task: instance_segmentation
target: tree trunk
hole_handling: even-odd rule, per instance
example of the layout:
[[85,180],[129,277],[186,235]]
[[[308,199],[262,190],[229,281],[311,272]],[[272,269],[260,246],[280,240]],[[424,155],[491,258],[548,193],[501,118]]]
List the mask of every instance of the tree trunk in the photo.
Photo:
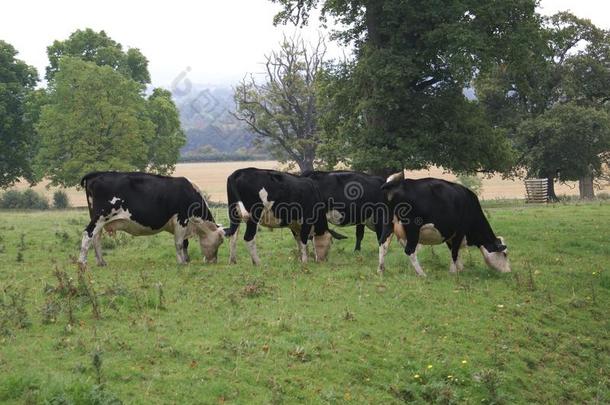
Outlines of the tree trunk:
[[581,199],[592,199],[596,196],[594,194],[593,179],[592,175],[589,174],[584,176],[579,179],[579,191]]
[[556,180],[552,177],[547,177],[547,181],[548,189],[547,193],[548,195],[548,200],[551,202],[556,202],[559,200],[555,192],[554,184],[554,180]]
[[305,159],[297,161],[297,166],[298,164],[299,168],[301,174],[307,171],[315,170],[314,169],[313,161],[314,159],[312,158],[305,158]]

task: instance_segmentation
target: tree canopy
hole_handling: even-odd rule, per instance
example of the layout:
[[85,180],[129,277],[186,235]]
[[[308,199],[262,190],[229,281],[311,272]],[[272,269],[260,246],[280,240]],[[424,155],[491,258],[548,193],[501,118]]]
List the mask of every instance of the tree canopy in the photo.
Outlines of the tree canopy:
[[[543,20],[539,39],[517,64],[506,66],[498,64],[480,76],[476,82],[477,94],[494,125],[505,129],[508,137],[514,140],[519,157],[516,162],[515,169],[524,169],[528,175],[550,178],[549,185],[558,175],[564,180],[580,180],[589,184],[588,196],[593,194],[591,177],[600,175],[600,164],[607,155],[603,155],[607,128],[603,123],[610,99],[610,72],[607,67],[610,62],[610,32],[598,28],[588,20],[579,18],[567,12],[561,12]],[[562,118],[561,114],[571,117],[574,123],[581,123],[582,127],[576,126]],[[582,142],[592,142],[588,146]]]
[[559,171],[563,180],[578,180],[584,176],[590,174],[594,177],[601,175],[605,165],[610,164],[610,117],[607,111],[589,107],[578,106],[574,103],[568,103],[559,105],[536,117],[524,121],[519,127],[517,139],[519,148],[528,151],[524,158],[525,166],[530,174],[535,175],[549,167],[554,167]]
[[[48,105],[43,106],[37,128],[40,138],[39,152],[36,161],[37,173],[50,179],[52,183],[67,186],[76,185],[84,173],[94,170],[151,170],[164,173],[172,171],[177,151],[184,141],[183,135],[176,125],[176,114],[167,94],[161,91],[154,93],[149,101],[141,97],[139,84],[107,66],[101,66],[72,57],[62,57],[59,63],[59,70],[54,77]],[[157,146],[171,148],[166,150],[158,150]]]
[[61,57],[69,56],[92,62],[100,66],[108,66],[139,83],[144,84],[150,83],[150,75],[148,69],[148,61],[138,48],[130,48],[124,52],[122,45],[111,38],[103,31],[97,32],[89,28],[82,30],[77,30],[70,35],[68,39],[62,41],[56,40],[47,49],[49,65],[46,69],[46,79],[50,81],[59,70]]
[[0,40],[0,189],[11,185],[20,177],[31,178],[30,162],[35,140],[33,136],[33,124],[28,114],[28,103],[38,78],[35,68],[16,58],[17,52],[13,46]]
[[161,173],[172,173],[179,156],[180,148],[185,144],[186,138],[181,126],[179,114],[170,92],[160,88],[155,88],[147,101],[146,110],[146,114],[154,126],[152,136],[148,143],[148,160],[149,170]]
[[488,68],[494,61],[503,60],[508,63],[521,57],[522,44],[539,29],[539,18],[535,12],[536,0],[487,1],[481,0],[432,2],[421,0],[348,1],[344,0],[274,0],[285,7],[276,17],[275,22],[305,24],[313,7],[320,6],[323,18],[333,17],[347,28],[335,33],[336,37],[355,46],[355,58],[331,73],[323,87],[324,97],[325,135],[344,150],[338,155],[348,157],[351,166],[380,172],[400,168],[422,168],[433,164],[460,171],[504,170],[511,165],[513,155],[503,132],[494,129],[476,101],[470,101],[462,94],[479,72]]

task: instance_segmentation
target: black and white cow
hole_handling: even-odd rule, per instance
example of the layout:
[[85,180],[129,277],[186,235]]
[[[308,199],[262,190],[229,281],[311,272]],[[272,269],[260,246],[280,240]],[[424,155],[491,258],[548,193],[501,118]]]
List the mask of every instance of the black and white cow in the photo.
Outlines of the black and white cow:
[[316,261],[326,260],[332,237],[329,231],[324,202],[314,181],[310,179],[283,172],[253,168],[238,169],[230,175],[227,181],[227,191],[231,226],[226,232],[226,236],[231,236],[230,251],[230,263],[236,263],[236,243],[240,222],[246,222],[246,231],[244,236],[253,264],[260,265],[260,260],[257,254],[255,240],[258,225],[272,228],[287,227],[291,229],[299,247],[302,262],[307,262],[307,240],[313,232],[313,238]]
[[178,178],[135,172],[92,172],[83,177],[80,185],[85,189],[91,221],[83,233],[79,263],[86,263],[88,249],[93,242],[98,266],[102,266],[106,264],[102,256],[101,245],[101,233],[103,229],[110,233],[120,230],[136,236],[155,234],[166,230],[174,235],[177,261],[181,264],[188,262],[188,238],[196,235],[199,237],[202,254],[207,262],[216,262],[218,249],[223,240],[224,232],[215,222],[206,201],[197,186],[185,178]]
[[355,250],[359,252],[364,234],[365,226],[374,231],[379,240],[383,229],[383,220],[384,196],[381,187],[385,182],[383,178],[353,171],[307,171],[301,175],[315,181],[326,204],[328,222],[338,226],[356,225],[356,241]]
[[392,180],[382,186],[393,221],[385,226],[379,249],[379,273],[385,270],[384,259],[392,232],[396,235],[410,259],[418,275],[425,275],[417,259],[416,250],[418,244],[431,245],[446,243],[452,254],[451,272],[462,270],[463,265],[459,259],[459,250],[467,245],[479,247],[486,263],[491,267],[501,272],[511,272],[508,255],[508,250],[502,238],[495,235],[481,208],[478,198],[473,192],[464,186],[439,179],[426,178],[420,179]]

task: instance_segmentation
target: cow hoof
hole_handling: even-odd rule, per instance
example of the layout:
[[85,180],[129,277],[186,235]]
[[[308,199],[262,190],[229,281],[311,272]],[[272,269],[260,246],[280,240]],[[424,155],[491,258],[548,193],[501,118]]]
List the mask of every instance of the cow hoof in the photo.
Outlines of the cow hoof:
[[234,265],[237,264],[237,260],[235,259],[230,259],[229,262],[230,265]]
[[423,272],[421,273],[417,273],[417,276],[420,277],[427,277],[427,274]]
[[99,261],[101,262],[97,262],[97,266],[100,267],[105,267],[107,266],[107,262],[103,261]]
[[377,273],[381,276],[383,276],[385,271],[385,268],[378,268]]

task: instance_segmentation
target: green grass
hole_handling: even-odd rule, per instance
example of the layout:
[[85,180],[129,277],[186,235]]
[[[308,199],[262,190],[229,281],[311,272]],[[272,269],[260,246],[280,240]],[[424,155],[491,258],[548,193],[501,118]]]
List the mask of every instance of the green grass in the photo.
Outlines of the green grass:
[[[477,250],[464,251],[465,271],[457,276],[448,273],[449,255],[444,247],[424,248],[419,258],[429,277],[419,279],[396,243],[391,246],[383,279],[376,274],[377,250],[372,233],[367,232],[362,254],[352,253],[354,228],[340,230],[351,238],[334,243],[329,263],[299,265],[291,232],[262,230],[257,238],[263,266],[252,268],[243,241],[238,244],[239,265],[229,267],[227,242],[221,247],[219,265],[202,265],[196,244],[191,245],[192,264],[177,266],[170,234],[136,238],[123,234],[114,239],[105,236],[106,268],[96,268],[90,251],[92,286],[101,312],[101,320],[94,319],[91,302],[79,284],[74,259],[87,218],[85,211],[0,212],[0,403],[115,403],[118,398],[126,403],[404,403],[609,403],[610,204],[593,203],[580,205],[486,208],[495,231],[507,238],[514,273],[502,275],[487,269]],[[54,271],[64,272],[74,280],[59,283]],[[69,300],[72,308],[74,324],[68,325]],[[92,359],[97,352],[102,364],[96,367]]]

